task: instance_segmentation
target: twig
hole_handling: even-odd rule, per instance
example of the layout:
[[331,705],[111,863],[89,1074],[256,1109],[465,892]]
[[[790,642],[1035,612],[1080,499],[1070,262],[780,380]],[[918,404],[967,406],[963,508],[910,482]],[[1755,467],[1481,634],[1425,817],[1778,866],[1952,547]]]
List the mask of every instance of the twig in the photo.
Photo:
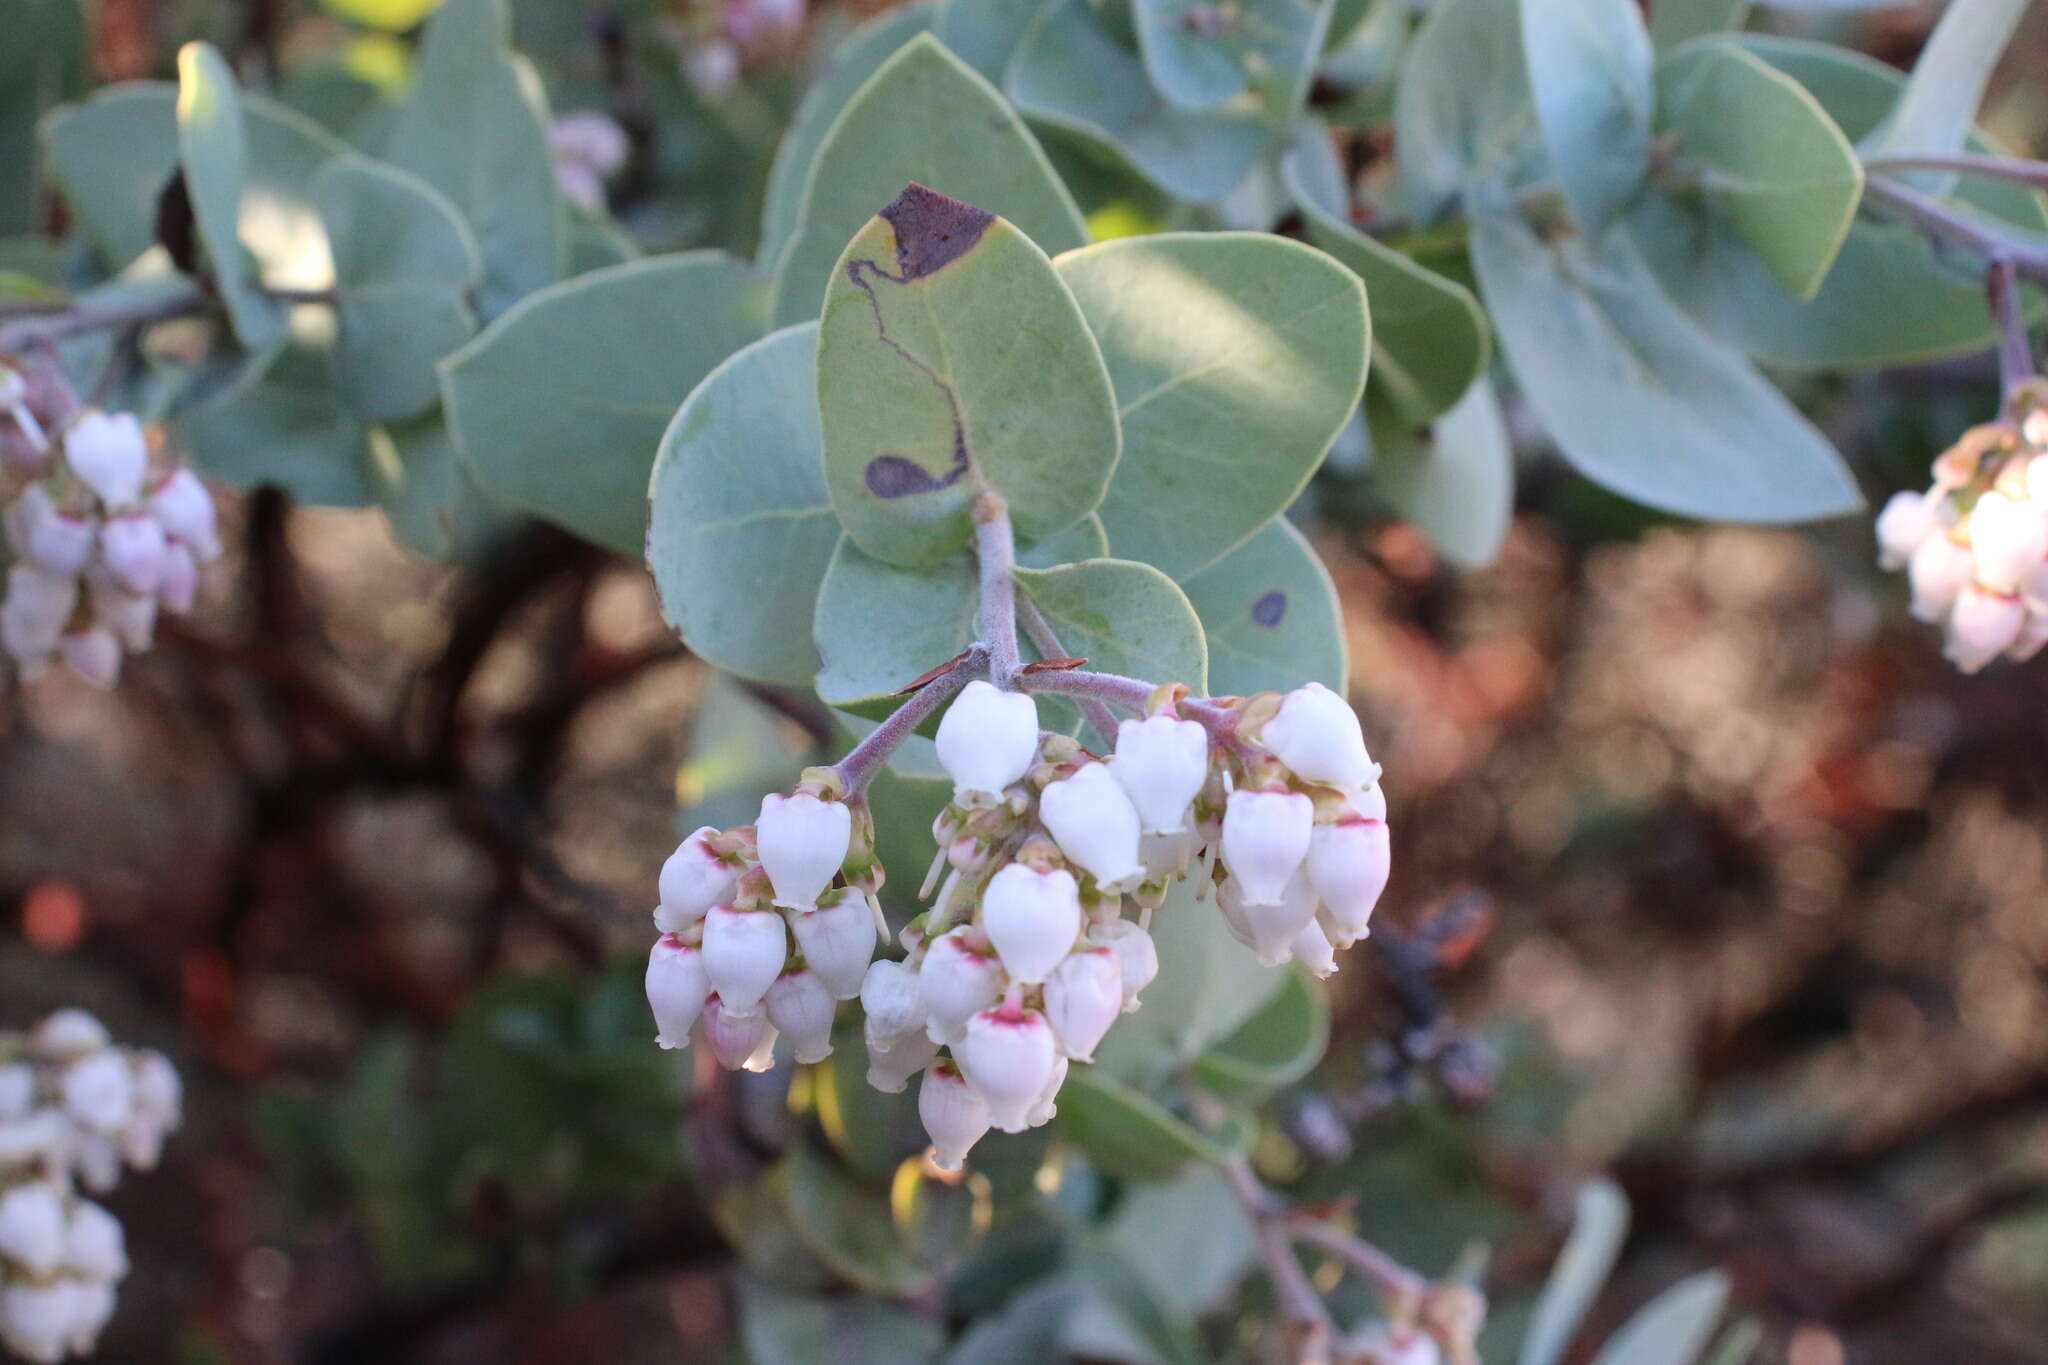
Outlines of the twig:
[[1916,225],[1936,237],[1979,253],[1990,259],[2005,259],[2019,276],[2037,284],[2048,284],[2048,249],[2001,229],[1994,221],[1954,208],[1940,199],[1920,193],[1884,176],[1870,176],[1865,185],[1865,199]]
[[989,650],[979,645],[970,648],[949,666],[933,676],[835,766],[850,793],[861,791],[904,740],[966,683],[989,669]]
[[1017,638],[1014,534],[1005,501],[993,491],[981,493],[974,506],[975,541],[980,581],[980,632],[988,651],[988,669],[995,686],[1007,690],[1014,689],[1021,664]]
[[1992,313],[1999,329],[1999,358],[2003,397],[2010,399],[2021,386],[2037,377],[2017,275],[2010,259],[2002,254],[1992,257],[1987,271],[1986,286]]
[[0,328],[0,351],[16,350],[60,341],[95,331],[141,325],[197,313],[207,306],[207,298],[195,283],[153,296],[99,307],[80,305],[56,314],[23,319]]
[[1288,1331],[1289,1359],[1302,1365],[1326,1359],[1335,1330],[1329,1311],[1296,1257],[1291,1244],[1287,1210],[1283,1203],[1259,1181],[1246,1158],[1239,1154],[1226,1161],[1224,1170],[1232,1191],[1254,1228],[1257,1248]]
[[1948,170],[1964,174],[2009,181],[2048,188],[2048,162],[1989,155],[1960,153],[1946,155],[1924,154],[1890,154],[1873,157],[1865,161],[1866,170],[1873,172],[1921,169]]
[[[1028,673],[1017,678],[1018,690],[1107,703],[1142,714],[1158,686],[1145,680],[1087,670],[1073,669]],[[1228,709],[1209,699],[1183,698],[1176,703],[1179,713],[1204,725],[1214,739],[1224,744],[1236,744],[1235,717]]]
[[1318,1219],[1296,1218],[1287,1221],[1285,1226],[1288,1237],[1331,1253],[1349,1264],[1376,1287],[1390,1308],[1399,1305],[1412,1307],[1428,1289],[1428,1282],[1424,1277],[1408,1269],[1382,1250],[1359,1237]]
[[[1035,603],[1027,597],[1018,597],[1016,603],[1017,618],[1042,659],[1065,658],[1065,652],[1050,624]],[[1105,703],[1097,699],[1076,697],[1075,702],[1089,723],[1106,742],[1113,742],[1117,733],[1118,719]]]

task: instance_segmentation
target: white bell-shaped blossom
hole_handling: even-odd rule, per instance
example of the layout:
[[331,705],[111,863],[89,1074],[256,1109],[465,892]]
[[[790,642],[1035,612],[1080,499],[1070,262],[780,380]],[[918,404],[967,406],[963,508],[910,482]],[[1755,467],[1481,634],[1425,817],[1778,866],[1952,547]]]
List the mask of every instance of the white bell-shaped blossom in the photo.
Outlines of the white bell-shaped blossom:
[[175,1127],[181,1120],[183,1096],[182,1083],[174,1067],[162,1053],[152,1050],[143,1050],[134,1057],[133,1066],[135,1111],[138,1118],[165,1128]]
[[1091,927],[1088,936],[1090,942],[1109,948],[1118,955],[1124,1012],[1134,1012],[1140,1007],[1140,994],[1159,974],[1159,959],[1156,945],[1148,932],[1136,922],[1121,919]]
[[61,511],[42,482],[28,484],[8,511],[8,528],[18,553],[28,562],[52,574],[75,574],[83,570],[92,557],[96,542],[96,528],[90,519]]
[[1005,789],[1021,780],[1036,760],[1039,741],[1039,723],[1035,701],[1028,694],[1004,691],[983,680],[971,680],[945,711],[936,732],[937,758],[954,783],[954,802],[969,808],[989,808],[1001,803]]
[[43,1181],[31,1181],[17,1184],[0,1192],[0,1256],[18,1264],[34,1276],[44,1277],[55,1273],[65,1259],[68,1221],[62,1192],[57,1186]]
[[1237,884],[1243,905],[1278,905],[1290,881],[1308,854],[1314,823],[1314,804],[1305,794],[1276,790],[1238,790],[1229,795],[1221,831],[1221,858]]
[[1287,694],[1277,714],[1265,724],[1261,738],[1264,745],[1292,772],[1310,783],[1351,790],[1373,781],[1378,769],[1370,759],[1357,715],[1343,698],[1320,683],[1311,682]]
[[1141,720],[1125,719],[1120,723],[1114,753],[1107,764],[1139,814],[1142,831],[1152,835],[1172,835],[1185,831],[1187,813],[1206,780],[1209,761],[1208,734],[1200,724],[1161,714]]
[[2017,597],[1998,593],[1973,583],[1965,586],[1956,599],[1947,623],[1945,654],[1961,672],[1974,673],[2015,644],[2026,621],[2026,610]]
[[189,548],[174,541],[167,549],[157,595],[163,609],[178,615],[190,613],[196,600],[198,584],[198,564]]
[[23,663],[47,657],[56,650],[80,598],[76,577],[52,574],[27,564],[16,564],[9,569],[5,605],[0,607],[0,643],[10,656]]
[[940,1046],[921,1031],[911,1034],[900,1035],[892,1041],[878,1042],[871,1036],[867,1044],[869,1063],[867,1082],[873,1089],[885,1094],[899,1094],[906,1088],[909,1078],[926,1069],[939,1054]]
[[918,972],[898,961],[884,958],[872,963],[866,972],[859,996],[865,1016],[864,1031],[870,1044],[892,1041],[910,1036],[925,1037],[928,1016]]
[[728,901],[737,886],[741,869],[723,860],[706,842],[721,832],[706,825],[688,835],[662,865],[658,879],[659,905],[655,913],[656,928],[665,933],[675,933],[702,919],[712,906]]
[[1304,872],[1297,872],[1287,883],[1280,898],[1271,902],[1254,902],[1246,898],[1235,877],[1228,879],[1218,888],[1218,906],[1225,918],[1226,925],[1250,946],[1264,965],[1278,965],[1291,959],[1294,941],[1316,913],[1317,901]]
[[722,999],[724,1013],[737,1018],[755,1013],[770,986],[782,972],[787,958],[787,928],[780,914],[767,910],[740,910],[731,906],[715,906],[704,919],[702,960],[712,991]]
[[1305,867],[1310,885],[1323,904],[1331,920],[1342,927],[1343,947],[1366,936],[1371,915],[1389,880],[1391,865],[1389,829],[1383,820],[1349,816],[1336,823],[1314,827]]
[[1078,948],[1067,956],[1046,980],[1043,995],[1045,1015],[1063,1054],[1076,1061],[1092,1062],[1094,1051],[1125,1006],[1120,958],[1115,949],[1104,946]]
[[95,1350],[99,1336],[111,1318],[115,1307],[114,1282],[102,1280],[85,1279],[70,1282],[72,1288],[68,1340],[71,1350],[78,1355],[89,1355]]
[[822,1061],[833,1052],[832,1033],[836,1008],[835,997],[815,971],[804,968],[782,974],[769,988],[765,997],[765,1007],[769,1019],[779,1033],[790,1041],[796,1062],[806,1064]]
[[1288,946],[1288,958],[1300,963],[1320,979],[1326,978],[1338,971],[1332,943],[1322,927],[1319,916],[1312,915]]
[[1979,496],[1969,517],[1968,528],[1977,584],[1998,593],[2015,593],[2022,579],[2048,556],[2048,525],[2039,506],[2028,499],[2010,497],[1993,488]]
[[0,1121],[0,1166],[23,1166],[52,1163],[65,1157],[73,1135],[73,1128],[56,1109],[46,1107],[33,1110],[17,1118]]
[[148,648],[152,640],[159,607],[159,596],[129,592],[107,575],[96,572],[88,576],[88,596],[96,623],[112,632],[126,649],[139,652]]
[[58,642],[58,655],[69,669],[87,682],[103,688],[111,688],[118,679],[122,654],[120,642],[112,631],[103,626],[93,626],[65,634]]
[[1011,978],[1026,985],[1042,983],[1072,948],[1081,931],[1082,915],[1078,883],[1064,868],[1039,871],[1024,863],[1009,863],[997,871],[983,894],[980,924]]
[[172,539],[186,545],[202,561],[212,560],[221,553],[214,499],[199,476],[188,467],[180,466],[164,479],[149,496],[149,509]]
[[57,1280],[45,1282],[17,1282],[0,1287],[0,1345],[36,1365],[55,1365],[72,1346],[82,1324],[76,1280]]
[[76,1008],[64,1008],[53,1012],[38,1023],[30,1035],[30,1047],[41,1057],[56,1061],[69,1061],[112,1045],[112,1037],[101,1021],[88,1011]]
[[1379,1324],[1358,1335],[1353,1342],[1354,1353],[1347,1358],[1369,1362],[1373,1365],[1441,1365],[1442,1350],[1435,1338],[1421,1328],[1411,1325],[1397,1328]]
[[125,1275],[128,1269],[124,1232],[121,1223],[102,1206],[85,1200],[76,1200],[71,1210],[66,1230],[64,1264],[69,1270],[86,1279],[113,1280]]
[[27,1114],[34,1104],[36,1085],[34,1069],[25,1062],[0,1064],[0,1121],[12,1120]]
[[1055,1054],[1051,1071],[1044,1086],[1026,1114],[1025,1119],[1028,1128],[1038,1128],[1051,1121],[1057,1115],[1056,1100],[1070,1069],[1070,1060],[1063,1054]]
[[718,994],[707,998],[700,1020],[700,1028],[705,1042],[718,1064],[729,1070],[766,1071],[772,1064],[772,1050],[777,1034],[765,1011],[757,1009],[743,1016],[729,1013]]
[[1879,563],[1883,569],[1896,570],[1904,566],[1921,543],[1939,529],[1934,502],[1921,493],[1909,490],[1896,493],[1890,498],[1876,520],[1876,534],[1879,547]]
[[1087,871],[1102,891],[1113,894],[1140,886],[1147,875],[1138,854],[1142,828],[1138,814],[1122,787],[1103,763],[1086,763],[1072,775],[1047,785],[1041,796],[1040,818],[1068,860]]
[[140,423],[132,413],[107,413],[88,411],[79,416],[64,437],[64,455],[73,473],[110,507],[124,508],[139,501],[148,464],[148,446]]
[[992,1125],[1003,1132],[1020,1132],[1029,1126],[1028,1117],[1054,1072],[1057,1049],[1053,1034],[1043,1015],[1035,1010],[994,1009],[982,1012],[969,1022],[964,1040],[954,1054],[966,1076],[987,1102]]
[[671,934],[658,938],[650,952],[645,978],[646,994],[657,1025],[657,1045],[666,1050],[688,1046],[691,1030],[704,1007],[711,988],[700,950]]
[[834,903],[822,904],[815,910],[794,912],[789,918],[790,927],[807,962],[837,1001],[859,996],[877,944],[874,917],[862,895],[850,892]]
[[818,896],[831,884],[847,857],[851,839],[851,813],[843,802],[823,800],[805,791],[787,795],[771,793],[763,799],[756,827],[758,857],[774,888],[774,903],[779,907],[802,910],[815,909]]
[[140,594],[155,594],[162,581],[168,544],[160,523],[147,513],[130,513],[109,517],[99,528],[99,544],[101,561],[108,573],[126,590]]
[[1974,557],[1970,549],[1946,534],[1929,536],[1914,552],[1908,563],[1908,576],[1911,589],[1911,612],[1915,618],[1928,623],[1939,622],[1948,613],[1962,589],[1975,575]]
[[977,945],[975,931],[965,925],[931,940],[917,975],[927,1015],[926,1033],[934,1042],[950,1045],[959,1043],[968,1023],[978,1013],[993,1006],[1002,997],[1006,982],[1003,962]]
[[985,1100],[953,1064],[942,1061],[927,1067],[920,1083],[918,1099],[919,1116],[931,1141],[933,1163],[943,1170],[956,1171],[962,1168],[967,1153],[990,1129],[990,1114]]
[[133,1071],[127,1059],[115,1049],[107,1048],[80,1058],[66,1067],[59,1079],[59,1091],[64,1111],[72,1121],[91,1131],[109,1135],[116,1134],[128,1125],[134,1113]]

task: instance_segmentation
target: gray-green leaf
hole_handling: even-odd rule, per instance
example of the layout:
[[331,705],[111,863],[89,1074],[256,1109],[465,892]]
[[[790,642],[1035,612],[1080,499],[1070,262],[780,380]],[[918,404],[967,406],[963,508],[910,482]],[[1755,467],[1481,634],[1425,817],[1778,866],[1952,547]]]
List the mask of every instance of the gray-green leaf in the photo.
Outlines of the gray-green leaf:
[[283,310],[263,291],[241,242],[240,228],[247,150],[238,86],[223,57],[208,44],[188,42],[177,55],[180,83],[177,110],[179,157],[199,239],[205,251],[210,274],[237,338],[248,348],[261,350],[283,334]]
[[1521,0],[1523,45],[1534,102],[1550,160],[1572,215],[1589,236],[1602,232],[1637,189],[1648,167],[1652,136],[1652,47],[1642,8],[1636,0]]
[[1730,1286],[1727,1276],[1718,1270],[1695,1274],[1664,1290],[1639,1310],[1608,1340],[1593,1365],[1694,1365],[1706,1347],[1726,1307]]
[[1200,620],[1179,587],[1152,566],[1119,559],[1092,559],[1040,570],[1019,567],[1015,575],[1019,590],[1042,612],[1065,650],[1074,656],[1087,658],[1095,669],[1160,683],[1183,682],[1198,696],[1208,694],[1206,643]]
[[1518,1365],[1555,1365],[1563,1356],[1577,1328],[1609,1276],[1629,1229],[1629,1206],[1625,1195],[1613,1183],[1598,1179],[1580,1188],[1574,1224],[1539,1298],[1520,1352]]
[[1410,43],[1394,98],[1396,147],[1404,208],[1410,220],[1426,224],[1452,205],[1477,175],[1493,170],[1527,132],[1534,116],[1522,44],[1518,0],[1447,0],[1432,7]]
[[1286,690],[1313,679],[1342,693],[1347,679],[1347,659],[1340,604],[1328,571],[1301,533],[1285,518],[1277,518],[1221,560],[1183,581],[1182,587],[1200,619],[1208,646],[1209,688],[1213,695],[1247,695],[1265,690]]
[[1415,524],[1450,562],[1469,568],[1492,563],[1503,543],[1511,517],[1514,493],[1513,448],[1492,382],[1482,377],[1424,432],[1416,433],[1384,423],[1377,427],[1370,475],[1374,485],[1403,518]]

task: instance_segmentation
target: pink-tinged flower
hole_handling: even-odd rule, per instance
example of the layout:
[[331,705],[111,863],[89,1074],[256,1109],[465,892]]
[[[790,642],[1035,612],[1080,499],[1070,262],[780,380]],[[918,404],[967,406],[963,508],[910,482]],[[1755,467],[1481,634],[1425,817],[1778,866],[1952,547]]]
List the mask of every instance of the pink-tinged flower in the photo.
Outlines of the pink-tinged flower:
[[26,561],[50,573],[67,576],[81,572],[92,557],[96,541],[96,529],[92,519],[62,511],[41,482],[28,484],[6,513],[9,541]]
[[1076,1061],[1091,1062],[1096,1048],[1123,1009],[1124,997],[1120,957],[1111,947],[1087,947],[1072,951],[1051,974],[1044,985],[1044,1012],[1063,1054]]
[[189,548],[198,561],[205,562],[218,557],[221,551],[214,499],[199,476],[188,467],[180,466],[169,474],[149,496],[149,509],[172,540]]
[[1036,760],[1039,741],[1039,725],[1035,701],[1027,694],[1003,691],[980,679],[970,681],[942,716],[936,735],[938,759],[954,783],[954,801],[965,807],[988,808],[1002,803],[1004,790],[1022,779]]
[[1308,782],[1349,791],[1373,781],[1379,770],[1369,757],[1358,718],[1344,699],[1321,684],[1312,682],[1287,694],[1277,714],[1264,725],[1260,741],[1293,773]]
[[729,1070],[743,1069],[753,1072],[765,1072],[772,1067],[777,1032],[764,1011],[757,1010],[745,1016],[735,1016],[727,1011],[718,995],[714,994],[707,999],[700,1021],[701,1030],[706,1044],[719,1064]]
[[198,585],[198,564],[189,548],[180,543],[172,543],[167,549],[162,577],[158,589],[157,598],[163,609],[177,615],[189,614],[195,602]]
[[1042,1014],[1035,1010],[993,1009],[978,1014],[968,1025],[965,1039],[954,1055],[966,1076],[987,1103],[992,1125],[1003,1132],[1020,1132],[1029,1126],[1029,1115],[1053,1074],[1057,1050],[1052,1031]]
[[991,1127],[988,1104],[952,1062],[939,1060],[925,1069],[918,1096],[919,1116],[931,1140],[933,1162],[943,1170],[959,1171],[969,1151]]
[[1066,956],[1080,934],[1082,917],[1078,886],[1072,874],[1063,869],[1039,871],[1023,863],[1009,863],[996,872],[983,895],[980,924],[1011,978],[1025,984],[1039,984]]
[[839,1001],[859,996],[878,940],[872,912],[861,893],[849,891],[835,903],[821,904],[816,910],[793,912],[789,918],[791,929],[809,966]]
[[1331,941],[1344,948],[1367,935],[1370,918],[1390,876],[1391,854],[1388,828],[1383,820],[1348,816],[1335,824],[1315,826],[1305,864],[1309,883],[1326,908],[1331,921],[1340,927],[1340,935]]
[[1102,891],[1113,894],[1134,889],[1145,881],[1146,873],[1138,854],[1142,830],[1138,813],[1123,789],[1104,764],[1091,762],[1080,767],[1073,775],[1047,785],[1041,796],[1040,817],[1067,859],[1089,873]]
[[843,802],[823,800],[805,791],[787,795],[771,793],[764,798],[756,824],[758,857],[774,888],[774,903],[781,908],[815,910],[818,896],[830,885],[847,858],[852,828],[851,813]]
[[1286,885],[1280,898],[1272,902],[1253,903],[1245,897],[1235,878],[1227,879],[1218,889],[1218,905],[1233,932],[1251,947],[1264,965],[1277,965],[1291,960],[1294,941],[1316,913],[1316,899],[1305,875],[1298,872]]
[[805,968],[782,974],[769,988],[765,997],[765,1006],[770,1021],[781,1035],[789,1039],[796,1062],[806,1064],[822,1061],[833,1052],[831,1036],[837,1007],[832,993],[814,971]]
[[1879,548],[1879,563],[1883,569],[1896,570],[1904,566],[1921,543],[1942,528],[1938,524],[1934,502],[1919,492],[1902,491],[1892,495],[1877,518],[1875,530]]
[[2017,597],[1997,593],[1973,583],[1964,587],[1956,600],[1947,624],[1945,652],[1952,663],[1963,673],[1974,673],[2016,643],[2026,623],[2026,610]]
[[1289,958],[1302,964],[1321,980],[1338,971],[1332,944],[1321,925],[1319,916],[1312,916],[1297,934],[1289,948]]
[[1240,790],[1230,794],[1222,824],[1221,853],[1223,863],[1237,883],[1240,901],[1246,906],[1279,904],[1286,888],[1307,855],[1314,825],[1314,804],[1305,794],[1276,790]]
[[940,1046],[921,1032],[899,1035],[892,1041],[880,1042],[870,1035],[867,1041],[869,1064],[867,1075],[868,1085],[883,1094],[899,1094],[905,1089],[910,1077],[926,1069],[939,1054]]
[[1979,586],[2004,594],[2015,593],[2024,577],[2048,558],[2048,520],[2044,520],[2041,508],[2030,500],[2010,498],[1994,489],[1980,495],[1969,517],[1969,539],[1975,559],[1975,577]]
[[655,913],[656,927],[664,933],[675,933],[702,919],[711,907],[729,900],[737,885],[741,869],[722,859],[706,842],[721,832],[706,825],[688,835],[662,865],[658,880],[659,906]]
[[1928,537],[1913,553],[1908,563],[1908,576],[1912,594],[1911,613],[1915,618],[1928,623],[1939,622],[1953,606],[1964,585],[1972,580],[1975,570],[1974,557],[1969,549],[1943,534]]
[[1139,814],[1142,829],[1146,834],[1171,835],[1185,831],[1188,811],[1207,778],[1209,759],[1208,736],[1201,724],[1162,714],[1141,720],[1127,719],[1120,722],[1115,750],[1107,765]]
[[928,1015],[926,1032],[935,1043],[956,1045],[964,1035],[968,1022],[978,1013],[994,1005],[1002,996],[1006,983],[1003,964],[989,952],[971,927],[962,926],[931,940],[918,972],[919,988]]
[[657,1045],[664,1049],[687,1047],[690,1034],[710,992],[709,979],[705,971],[701,951],[672,934],[659,937],[651,949],[645,977],[645,989],[657,1026]]
[[885,959],[871,963],[859,994],[865,1016],[864,1031],[869,1043],[890,1043],[910,1036],[925,1037],[928,1016],[919,974],[900,961]]
[[1089,930],[1089,942],[1109,948],[1118,955],[1124,1012],[1133,1012],[1140,1007],[1140,994],[1159,974],[1159,960],[1156,945],[1147,931],[1135,922],[1119,919],[1106,924],[1098,924]]
[[133,414],[88,411],[80,415],[62,439],[65,458],[73,473],[111,508],[125,508],[139,501],[148,464],[148,446],[140,423]]
[[101,561],[107,571],[122,588],[137,594],[155,594],[162,582],[168,545],[162,526],[154,517],[144,513],[127,513],[111,517],[101,524],[99,535]]
[[715,906],[705,916],[702,951],[703,965],[712,990],[722,999],[725,1013],[737,1019],[756,1012],[769,987],[782,972],[787,956],[787,928],[780,914],[770,910],[745,911],[729,906]]
[[58,644],[58,655],[72,672],[85,681],[101,688],[111,688],[118,679],[122,655],[120,642],[110,630],[96,626],[64,634]]
[[32,1276],[43,1277],[53,1273],[62,1265],[66,1247],[67,1218],[62,1194],[56,1186],[39,1180],[17,1184],[0,1194],[0,1255],[18,1264]]

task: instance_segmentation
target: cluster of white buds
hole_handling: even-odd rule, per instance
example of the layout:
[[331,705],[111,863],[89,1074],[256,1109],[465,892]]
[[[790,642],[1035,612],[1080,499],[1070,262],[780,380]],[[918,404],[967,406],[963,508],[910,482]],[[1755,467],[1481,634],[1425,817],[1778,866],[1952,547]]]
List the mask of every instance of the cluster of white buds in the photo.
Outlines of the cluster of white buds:
[[1384,804],[1356,715],[1326,687],[1194,704],[1203,719],[1183,718],[1184,687],[1157,689],[1143,718],[1122,721],[1111,756],[1101,760],[1067,736],[1042,732],[1033,697],[970,681],[940,720],[936,749],[955,791],[933,826],[939,849],[919,896],[937,899],[901,932],[904,959],[871,961],[881,878],[863,808],[831,788],[836,770],[811,770],[795,796],[769,796],[756,828],[691,834],[665,867],[648,988],[663,1046],[682,1045],[694,1023],[724,1065],[769,1066],[776,1031],[789,1035],[799,1062],[829,1054],[835,1001],[860,997],[872,1086],[896,1094],[921,1072],[919,1107],[939,1166],[955,1169],[990,1128],[1013,1133],[1048,1122],[1071,1064],[1088,1064],[1119,1014],[1134,1010],[1160,968],[1149,924],[1172,884],[1199,868],[1202,894],[1213,886],[1227,926],[1271,965],[1299,959],[1321,976],[1335,970],[1334,950],[1362,938],[1390,868]]
[[0,516],[13,557],[0,610],[0,647],[32,681],[57,659],[91,683],[110,687],[117,679],[124,651],[145,651],[152,640],[159,611],[189,612],[197,589],[199,567],[221,553],[213,497],[195,473],[183,465],[153,467],[143,428],[132,414],[83,410],[50,442],[43,439],[43,426],[21,401],[25,387],[19,373],[0,364],[0,422],[11,422],[36,458],[1,473],[11,487]]
[[591,109],[564,113],[553,120],[548,131],[550,148],[556,183],[565,196],[591,212],[602,213],[607,209],[605,183],[623,168],[631,148],[627,134],[617,121],[608,115]]
[[69,1008],[50,1015],[27,1034],[0,1032],[0,1346],[28,1361],[48,1363],[91,1351],[114,1309],[116,1286],[128,1270],[122,1227],[110,1212],[78,1194],[78,1187],[103,1195],[117,1183],[123,1166],[146,1170],[156,1165],[165,1137],[179,1123],[182,1100],[180,1080],[168,1061],[158,1052],[118,1047],[94,1016]]
[[1946,656],[1963,672],[1974,672],[2001,655],[2023,661],[2048,645],[2048,408],[2037,406],[2016,426],[2000,423],[1974,428],[1935,461],[1929,491],[1895,493],[1876,521],[1881,565],[1908,572],[1915,617],[1944,627]]

